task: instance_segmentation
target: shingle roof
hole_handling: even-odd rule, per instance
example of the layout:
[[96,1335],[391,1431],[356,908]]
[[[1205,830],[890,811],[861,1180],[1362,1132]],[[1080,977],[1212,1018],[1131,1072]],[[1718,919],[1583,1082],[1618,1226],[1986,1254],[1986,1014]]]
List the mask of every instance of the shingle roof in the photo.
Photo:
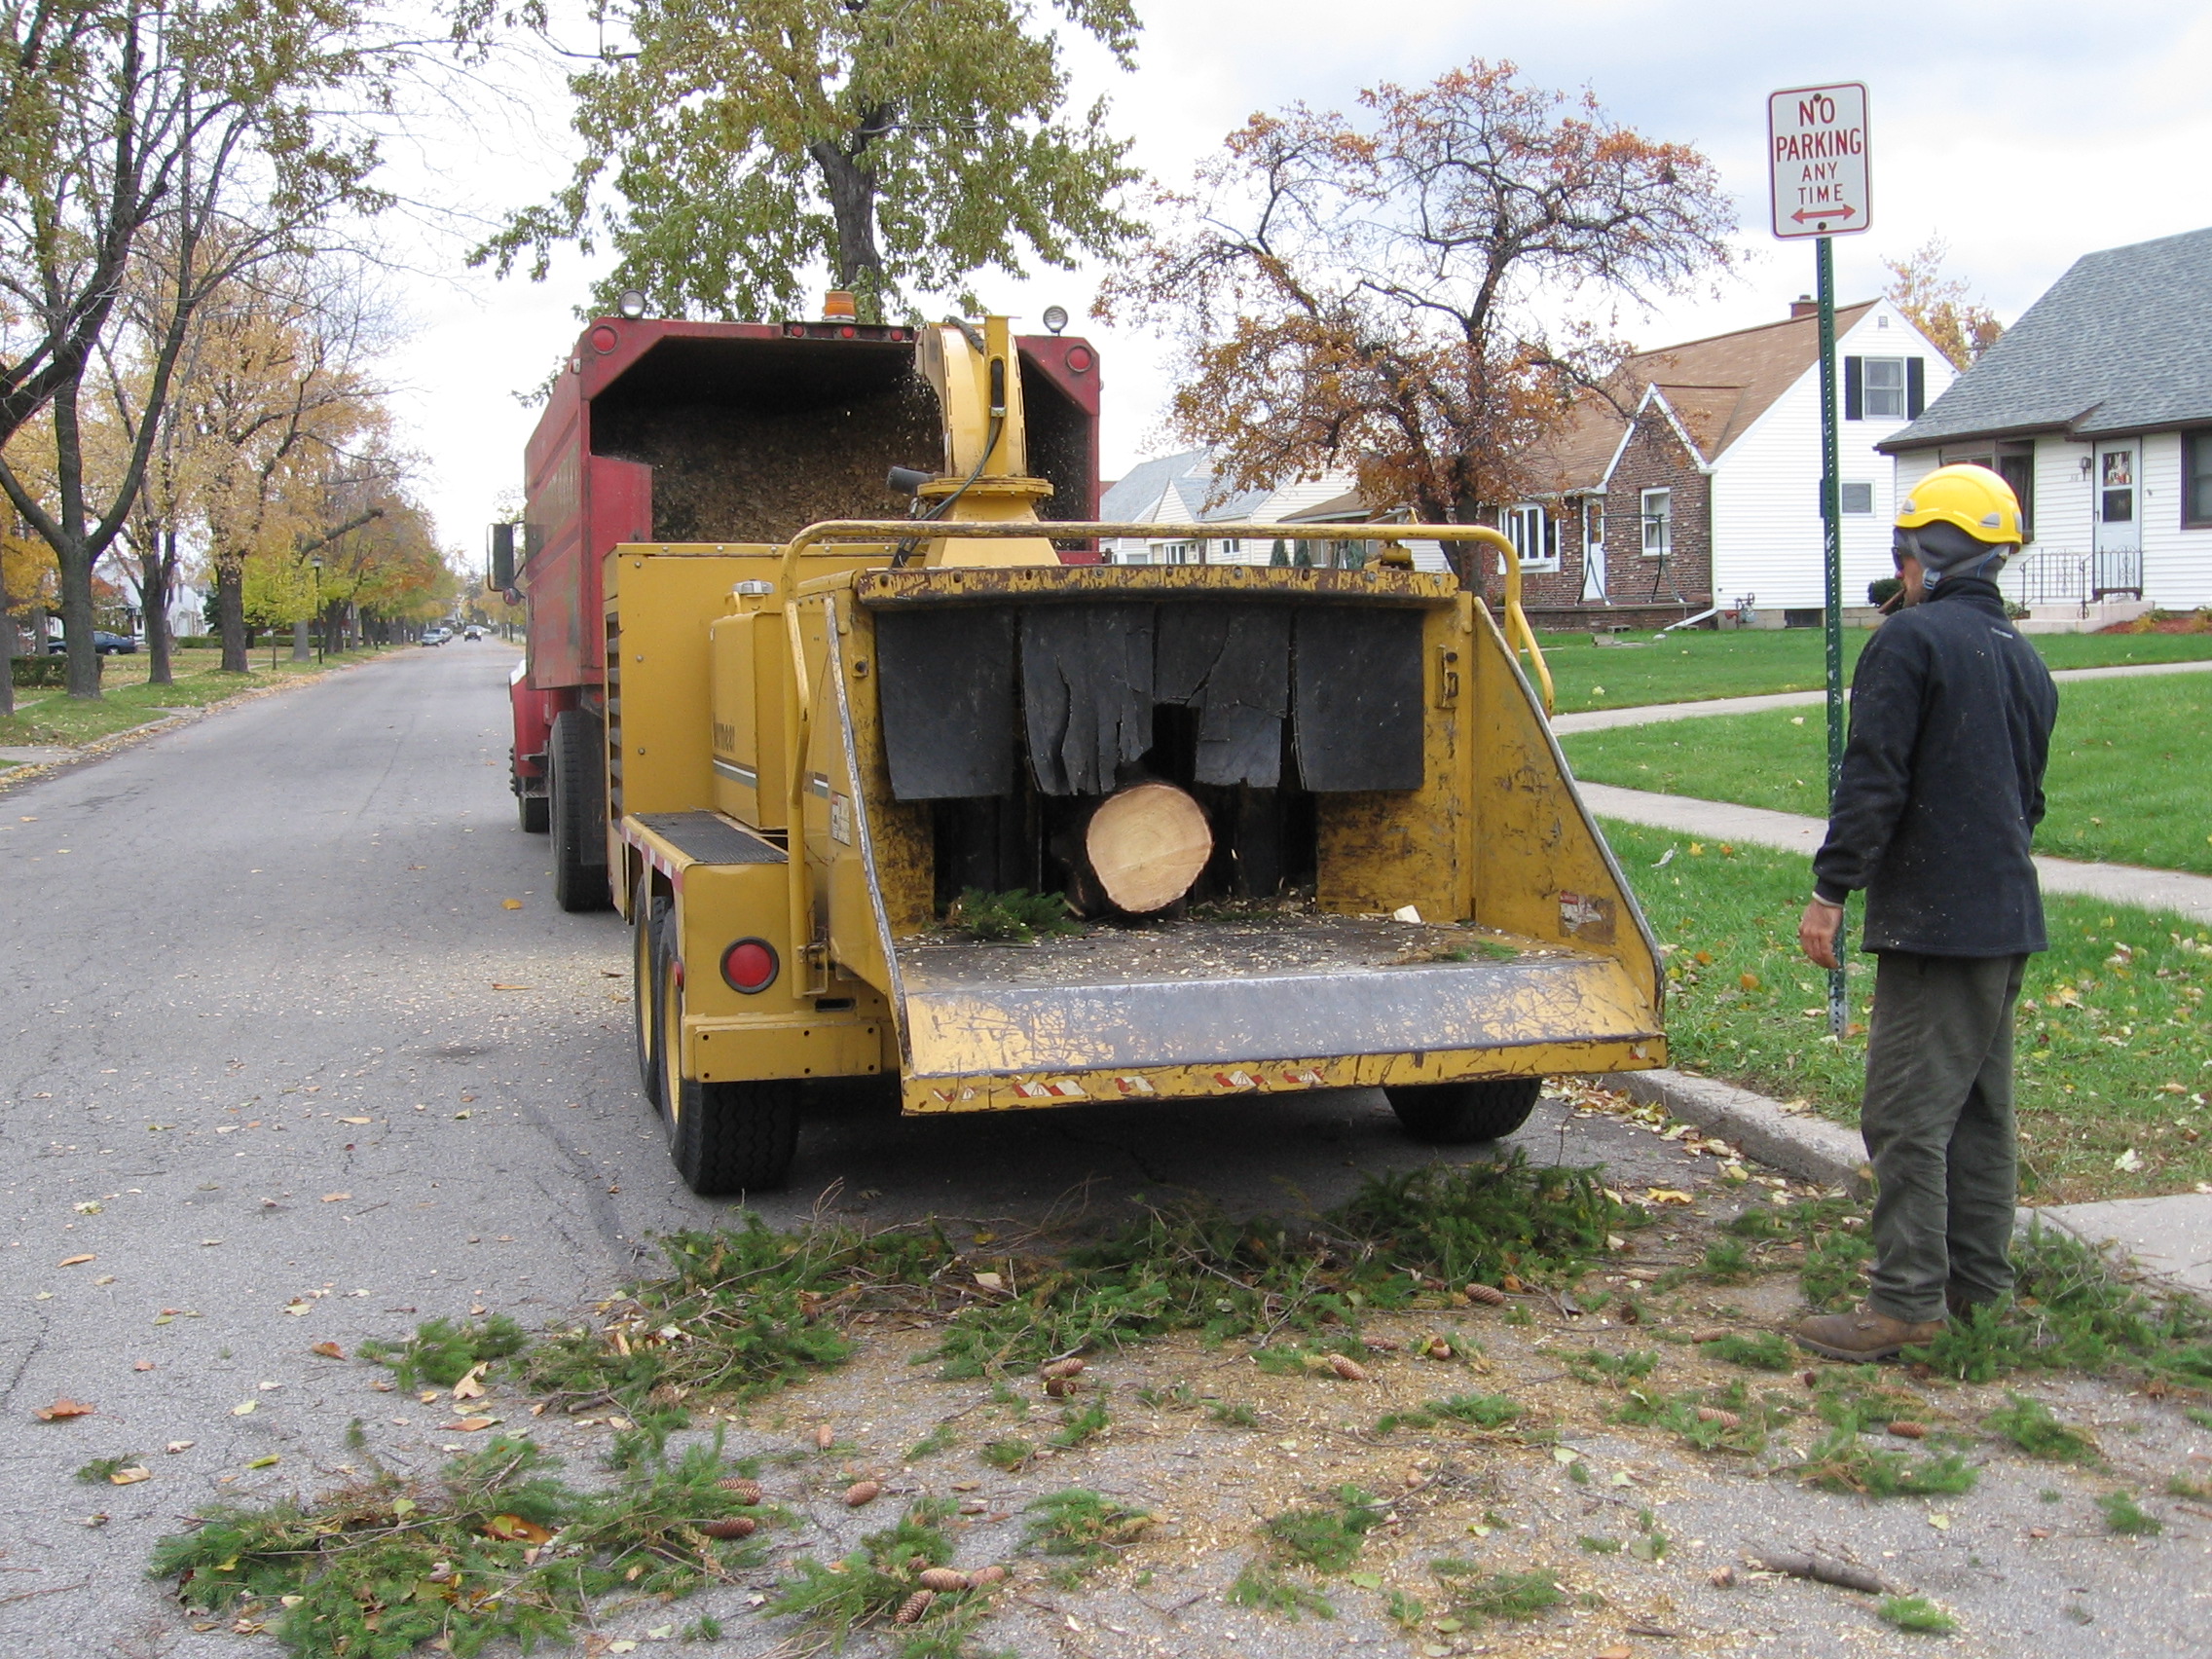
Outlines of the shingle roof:
[[1201,449],[1139,462],[1105,492],[1099,509],[1105,522],[1135,522],[1151,511],[1174,482],[1205,462],[1208,454]]
[[2212,228],[2085,254],[1911,424],[1876,447],[1886,452],[1921,447],[1939,440],[2058,428],[2090,437],[2212,421]]
[[[1808,314],[1637,354],[1620,366],[1617,396],[1627,407],[1636,408],[1647,387],[1658,386],[1707,463],[1715,460],[1818,361],[1818,315]],[[1573,424],[1552,440],[1538,467],[1556,476],[1559,491],[1594,488],[1602,482],[1626,424],[1620,414],[1603,399],[1591,398]],[[1837,309],[1834,328],[1839,339],[1875,304],[1871,301]]]

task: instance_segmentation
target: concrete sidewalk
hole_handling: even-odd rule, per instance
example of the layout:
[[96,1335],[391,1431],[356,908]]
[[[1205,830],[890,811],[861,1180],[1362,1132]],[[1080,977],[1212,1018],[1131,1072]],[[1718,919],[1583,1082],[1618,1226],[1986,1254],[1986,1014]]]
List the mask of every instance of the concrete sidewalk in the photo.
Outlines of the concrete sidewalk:
[[[1825,689],[1598,710],[1556,716],[1551,728],[1560,735],[1694,719],[1821,705],[1825,701]],[[2186,662],[2116,666],[2055,671],[2052,678],[2059,682],[2212,672],[2212,659]]]
[[[1580,782],[1576,786],[1592,813],[1672,830],[1703,839],[1764,846],[1810,855],[1819,848],[1826,827],[1822,819],[1702,799]],[[2171,911],[2195,922],[2212,924],[2212,877],[2127,866],[2039,857],[2035,862],[2046,893],[2081,895],[2142,907]]]

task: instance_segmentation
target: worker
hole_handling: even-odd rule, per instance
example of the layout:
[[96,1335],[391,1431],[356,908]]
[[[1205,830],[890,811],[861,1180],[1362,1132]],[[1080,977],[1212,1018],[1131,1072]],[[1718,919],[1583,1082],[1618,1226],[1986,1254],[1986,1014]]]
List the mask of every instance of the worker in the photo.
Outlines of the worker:
[[2040,653],[2009,624],[1995,577],[2023,539],[2018,499],[2000,474],[1976,464],[1939,466],[1912,487],[1896,520],[1893,553],[1906,605],[1868,641],[1853,677],[1850,739],[1798,940],[1815,965],[1835,969],[1848,893],[1866,891],[1862,947],[1878,956],[1861,1126],[1876,1180],[1869,1295],[1856,1311],[1807,1318],[1793,1334],[1812,1352],[1856,1363],[1890,1358],[2010,1293],[2016,1177],[2012,1061],[2013,1013],[2027,957],[2047,947],[2030,836],[2045,813],[2043,781],[2058,697]]

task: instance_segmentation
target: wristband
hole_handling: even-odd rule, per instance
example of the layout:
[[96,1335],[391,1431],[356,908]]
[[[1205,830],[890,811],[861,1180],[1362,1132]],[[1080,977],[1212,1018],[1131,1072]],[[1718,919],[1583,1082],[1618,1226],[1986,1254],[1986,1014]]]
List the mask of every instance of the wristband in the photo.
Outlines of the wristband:
[[1840,913],[1846,909],[1845,903],[1829,901],[1816,892],[1811,897],[1811,902],[1824,907]]

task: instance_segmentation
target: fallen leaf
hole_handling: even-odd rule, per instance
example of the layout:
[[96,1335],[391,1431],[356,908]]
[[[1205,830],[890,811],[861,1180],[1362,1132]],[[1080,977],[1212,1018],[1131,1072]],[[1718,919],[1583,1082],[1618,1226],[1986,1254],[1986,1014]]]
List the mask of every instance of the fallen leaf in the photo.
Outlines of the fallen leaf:
[[88,1253],[67,1257],[57,1263],[57,1267],[65,1268],[92,1262],[97,1259],[94,1254]]
[[1685,1191],[1653,1187],[1647,1190],[1643,1201],[1652,1204],[1671,1204],[1689,1205],[1694,1202],[1693,1195]]
[[501,1419],[490,1417],[469,1417],[439,1424],[441,1430],[459,1432],[477,1432],[494,1425]]
[[248,1470],[272,1467],[280,1462],[279,1455],[271,1454],[249,1460],[245,1466]]
[[295,1316],[303,1316],[313,1310],[313,1304],[301,1299],[285,1306],[282,1310],[286,1313]]
[[985,1272],[974,1273],[974,1280],[981,1288],[996,1291],[1002,1289],[1004,1283],[1002,1275],[996,1272]]
[[112,1274],[104,1274],[96,1277],[92,1280],[93,1284],[102,1286],[116,1282],[116,1277]]
[[501,1513],[491,1517],[484,1527],[485,1534],[496,1539],[538,1545],[551,1541],[555,1533],[519,1516]]
[[2113,1166],[2118,1171],[2132,1173],[2139,1171],[2142,1167],[2142,1161],[2135,1148],[2129,1147],[2115,1161]]
[[[320,1201],[327,1203],[350,1200],[352,1195],[349,1192],[336,1192],[323,1195]],[[350,1122],[365,1122],[369,1120],[344,1120]]]
[[156,1369],[155,1362],[142,1359],[134,1362],[133,1370],[139,1372],[150,1372]]
[[257,1402],[249,1400],[233,1407],[231,1415],[238,1417],[250,1415],[257,1410]]
[[372,1118],[365,1116],[349,1116],[338,1118],[338,1122],[350,1124],[367,1124],[373,1122]]
[[484,1362],[472,1367],[457,1382],[452,1390],[452,1398],[458,1400],[483,1398],[486,1392],[480,1380],[489,1363]]
[[108,1477],[111,1484],[123,1486],[144,1482],[151,1478],[151,1471],[143,1466],[134,1465],[118,1469]]
[[518,910],[524,907],[523,903],[520,899],[509,898],[502,901],[502,907],[511,910]]
[[495,991],[524,991],[533,988],[530,984],[519,983],[493,982],[492,987]]
[[318,1356],[341,1361],[346,1357],[339,1344],[333,1341],[322,1341],[312,1346],[310,1351]]
[[96,1408],[92,1404],[59,1397],[50,1406],[37,1409],[34,1415],[42,1420],[50,1421],[65,1420],[94,1413]]
[[192,1440],[186,1439],[168,1442],[165,1450],[169,1455],[177,1455],[192,1448],[196,1443]]
[[1741,989],[1747,992],[1753,991],[1759,988],[1760,980],[1756,975],[1747,971],[1740,975],[1739,981]]

